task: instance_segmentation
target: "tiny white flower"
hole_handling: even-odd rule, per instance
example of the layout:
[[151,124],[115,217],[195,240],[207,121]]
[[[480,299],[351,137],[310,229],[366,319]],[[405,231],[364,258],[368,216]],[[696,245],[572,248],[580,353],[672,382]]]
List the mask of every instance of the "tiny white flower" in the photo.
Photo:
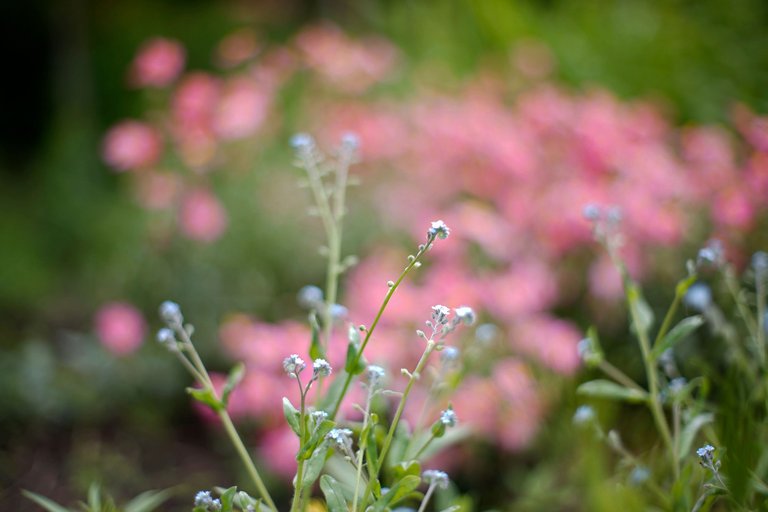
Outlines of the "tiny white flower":
[[293,378],[297,378],[300,373],[306,368],[306,363],[296,354],[292,354],[284,359],[283,364],[283,368],[287,375]]
[[433,238],[446,239],[450,233],[450,229],[442,220],[438,220],[431,223],[431,227],[428,231],[428,238]]

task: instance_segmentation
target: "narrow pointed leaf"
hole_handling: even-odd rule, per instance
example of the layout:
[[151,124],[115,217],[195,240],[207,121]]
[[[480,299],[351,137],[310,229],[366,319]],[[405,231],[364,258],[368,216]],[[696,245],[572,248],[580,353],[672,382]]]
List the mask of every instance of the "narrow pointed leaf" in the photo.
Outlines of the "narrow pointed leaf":
[[622,386],[614,382],[602,379],[598,379],[584,383],[577,388],[577,393],[581,395],[602,398],[631,402],[632,403],[639,403],[647,401],[648,396],[646,392]]
[[232,368],[229,374],[225,385],[223,389],[221,401],[226,408],[231,393],[242,380],[245,374],[245,365],[241,362]]
[[373,508],[374,512],[383,512],[388,508],[396,504],[407,496],[417,488],[421,484],[421,479],[419,476],[411,475],[407,475],[393,485],[379,500],[374,503]]
[[217,412],[223,409],[223,404],[218,400],[215,397],[210,390],[206,389],[191,388],[187,388],[187,392],[196,400],[207,405],[216,412]]
[[284,415],[289,425],[296,435],[300,435],[300,414],[298,410],[292,405],[290,401],[287,397],[283,397],[283,409]]
[[664,336],[664,338],[652,349],[652,358],[656,360],[668,349],[672,348],[679,342],[691,334],[703,324],[704,320],[702,316],[698,315],[685,318],[682,320]]
[[21,491],[24,495],[24,496],[33,501],[41,507],[50,512],[70,512],[69,510],[62,506],[45,497],[35,493],[25,490]]
[[172,493],[170,490],[163,490],[159,491],[148,491],[138,495],[125,505],[124,512],[151,512],[157,508],[171,497]]
[[326,504],[328,508],[329,512],[348,512],[349,508],[344,497],[344,495],[339,482],[329,475],[323,475],[320,479],[320,486],[326,500]]
[[683,429],[680,436],[680,442],[679,446],[678,459],[681,460],[690,455],[695,438],[700,429],[706,425],[714,421],[714,415],[711,413],[703,413],[694,417]]

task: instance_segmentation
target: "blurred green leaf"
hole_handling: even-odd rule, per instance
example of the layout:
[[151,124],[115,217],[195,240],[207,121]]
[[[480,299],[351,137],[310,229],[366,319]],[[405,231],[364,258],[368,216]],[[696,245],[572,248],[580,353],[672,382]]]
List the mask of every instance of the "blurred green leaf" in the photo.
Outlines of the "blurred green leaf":
[[664,337],[652,350],[651,354],[652,360],[657,360],[666,350],[674,347],[679,342],[688,336],[697,329],[704,323],[704,319],[699,315],[684,318],[668,333]]
[[23,495],[33,501],[46,510],[50,512],[70,512],[66,507],[61,506],[49,499],[45,497],[35,493],[26,490],[22,490]]
[[225,385],[222,392],[221,404],[226,408],[231,393],[242,380],[245,374],[245,366],[243,362],[238,362],[230,371]]
[[338,481],[328,475],[323,475],[320,479],[320,486],[326,500],[326,504],[328,508],[329,512],[348,512],[349,508],[345,500],[343,492]]
[[124,512],[150,512],[154,510],[170,498],[172,494],[171,490],[165,489],[167,490],[153,491],[147,491],[135,497],[125,505]]
[[711,413],[703,413],[696,416],[689,422],[684,427],[680,435],[679,450],[677,455],[679,460],[682,460],[691,455],[692,446],[696,436],[700,429],[706,425],[714,421],[714,415]]
[[417,488],[421,484],[421,479],[419,476],[411,475],[407,475],[398,481],[377,501],[373,505],[374,512],[383,512],[390,507],[396,504],[402,500]]
[[298,410],[292,405],[290,401],[287,397],[283,397],[283,409],[284,415],[289,425],[294,432],[299,436],[301,431],[300,426],[300,414]]
[[581,384],[577,389],[578,394],[592,397],[605,398],[636,403],[646,402],[648,398],[648,394],[642,391],[625,387],[611,381],[602,379],[598,379]]
[[209,406],[213,410],[217,412],[221,411],[224,407],[222,403],[218,400],[215,397],[210,389],[187,388],[187,392],[196,400]]

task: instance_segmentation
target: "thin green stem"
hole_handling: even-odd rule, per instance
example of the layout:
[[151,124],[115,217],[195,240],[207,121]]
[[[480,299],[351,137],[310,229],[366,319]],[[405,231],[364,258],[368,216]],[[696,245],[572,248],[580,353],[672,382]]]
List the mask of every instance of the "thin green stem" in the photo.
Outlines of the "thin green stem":
[[228,435],[242,461],[262,498],[270,509],[277,512],[277,509],[248,452],[236,430],[227,411],[222,408],[218,413]]
[[418,460],[419,458],[422,454],[431,444],[435,439],[435,435],[431,434],[428,440],[424,444],[416,453],[412,458]]
[[[225,407],[216,411],[224,427],[226,432],[247,470],[259,493],[269,508],[275,512],[278,510],[256,468],[235,427]],[[221,400],[201,359],[193,344],[189,335],[181,324],[173,326],[175,332],[180,336],[185,347],[192,359],[192,364],[182,355],[181,359],[186,362],[185,367],[193,373],[203,386],[209,390],[216,400]]]
[[765,278],[762,271],[755,269],[756,279],[757,309],[757,336],[756,341],[758,348],[758,353],[760,358],[761,366],[765,368],[766,362],[765,331],[764,319],[765,307]]
[[432,483],[425,494],[420,506],[417,512],[424,512],[428,503],[431,498],[431,497],[434,492],[436,485]]
[[690,276],[689,277],[677,283],[673,300],[667,312],[653,343],[652,347],[656,347],[662,340],[669,330],[678,308],[689,286],[696,277]]
[[610,377],[619,383],[625,386],[645,393],[647,391],[638,384],[619,369],[606,360],[602,360],[598,365],[598,368]]
[[202,386],[207,386],[206,379],[192,364],[180,351],[175,350],[174,353],[181,362],[186,369],[190,372],[195,380]]
[[365,435],[361,435],[358,452],[355,488],[353,499],[352,512],[356,512],[359,495],[360,485],[362,474],[363,457],[367,447],[367,429],[369,420],[371,403],[373,393],[369,389],[364,417],[362,429],[361,432]]
[[758,338],[755,326],[755,321],[752,317],[743,299],[734,275],[732,268],[729,266],[724,269],[724,278],[726,286],[734,301],[737,307],[737,310],[748,330],[753,341],[755,342]]
[[645,367],[649,390],[648,404],[657,427],[665,445],[670,455],[676,479],[679,477],[679,468],[677,455],[675,454],[672,440],[668,425],[659,398],[657,375],[654,362],[651,355],[650,343],[646,329],[641,326],[640,319],[640,315],[637,310],[636,301],[629,300],[629,307],[631,316],[636,329]]
[[[304,458],[298,461],[293,500],[292,501],[291,512],[298,512],[301,508],[303,482]],[[301,445],[305,442],[306,434],[305,430],[306,426],[305,416],[306,412],[306,392],[309,388],[309,383],[306,389],[303,389],[299,375],[297,373],[296,377],[300,392],[300,414],[299,418],[300,426],[300,432],[299,436]],[[299,447],[301,451],[302,446]]]
[[405,389],[402,395],[394,417],[382,447],[379,458],[379,466],[375,473],[377,475],[383,465],[398,425],[404,410],[408,396],[415,383],[420,377],[420,375],[423,370],[430,355],[436,346],[436,342],[431,339],[427,341],[427,346],[418,363],[415,369],[411,374]]
[[[378,311],[371,326],[367,329],[366,334],[363,340],[355,362],[355,367],[359,362],[365,349],[389,302],[397,289],[408,274],[417,264],[422,255],[429,249],[434,241],[434,237],[430,236],[427,241],[420,249],[414,257],[410,259],[408,264],[392,286],[390,286]],[[344,397],[354,376],[352,373],[347,373],[342,390],[330,415],[329,419],[335,420]]]

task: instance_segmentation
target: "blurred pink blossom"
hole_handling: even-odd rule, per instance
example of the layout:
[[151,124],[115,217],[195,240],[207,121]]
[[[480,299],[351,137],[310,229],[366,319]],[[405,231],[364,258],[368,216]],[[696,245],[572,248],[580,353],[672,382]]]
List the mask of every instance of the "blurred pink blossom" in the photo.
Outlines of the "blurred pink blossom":
[[95,315],[94,328],[97,336],[101,342],[109,351],[118,356],[128,355],[136,351],[142,344],[146,333],[146,324],[142,315],[133,305],[123,302],[111,302],[102,306]]
[[271,101],[271,93],[263,87],[259,87],[254,81],[246,78],[239,78],[230,81],[224,85],[214,118],[214,125],[216,133],[223,139],[240,139],[252,135],[265,121]]
[[257,447],[260,457],[276,475],[285,480],[289,480],[294,477],[297,469],[297,463],[295,457],[285,455],[290,454],[297,453],[299,448],[299,440],[295,433],[286,424],[280,427],[269,429],[263,433],[257,443]]
[[179,215],[179,222],[182,233],[190,239],[207,243],[217,240],[225,231],[228,223],[227,214],[219,201],[211,192],[204,188],[196,188],[185,193],[182,199]]
[[155,164],[159,158],[162,148],[162,141],[159,133],[150,125],[136,120],[127,120],[114,125],[106,134],[103,144],[103,157],[106,163],[116,171],[126,171],[149,167]]
[[307,65],[333,86],[346,92],[357,93],[361,92],[387,77],[394,69],[397,59],[397,52],[394,46],[384,39],[372,37],[359,41],[353,40],[336,27],[329,24],[321,24],[304,29],[296,38],[296,46],[302,54]]
[[580,330],[569,322],[546,315],[530,316],[513,327],[512,345],[522,353],[529,356],[560,374],[572,374],[581,366],[577,351],[577,344],[583,336]]
[[182,45],[177,41],[164,38],[154,38],[143,44],[135,58],[132,64],[129,76],[130,83],[137,87],[164,87],[169,85],[176,79],[183,69],[185,62],[185,51]]

